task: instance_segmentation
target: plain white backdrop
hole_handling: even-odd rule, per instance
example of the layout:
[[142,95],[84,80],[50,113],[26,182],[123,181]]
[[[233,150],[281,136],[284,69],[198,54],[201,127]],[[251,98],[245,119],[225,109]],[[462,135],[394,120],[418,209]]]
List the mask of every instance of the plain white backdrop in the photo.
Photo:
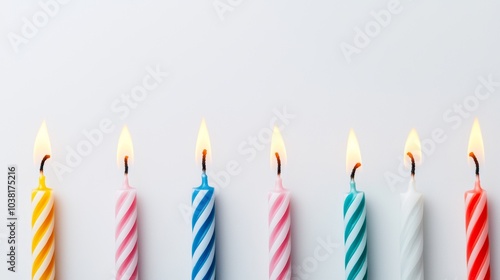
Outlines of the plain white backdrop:
[[[138,189],[141,279],[190,279],[191,239],[188,208],[192,188],[200,184],[200,168],[193,157],[200,119],[205,116],[211,137],[213,161],[208,167],[211,185],[217,188],[217,278],[223,280],[267,279],[267,192],[274,186],[275,172],[269,168],[269,140],[271,122],[281,126],[289,162],[283,169],[284,184],[292,193],[293,265],[296,279],[343,279],[342,200],[349,187],[345,166],[346,141],[350,127],[356,131],[361,148],[363,167],[357,174],[358,188],[366,192],[368,216],[369,275],[370,279],[399,280],[399,193],[407,187],[408,171],[399,170],[407,135],[414,126],[426,143],[427,155],[417,170],[418,189],[425,194],[425,271],[427,279],[466,280],[465,247],[464,192],[473,187],[474,171],[467,161],[467,144],[474,116],[480,117],[487,159],[481,170],[483,186],[489,194],[492,279],[499,279],[500,234],[500,130],[500,72],[499,1],[457,1],[403,0],[399,1],[238,1],[234,0],[178,1],[69,1],[65,4],[45,5],[50,0],[30,1],[3,0],[0,4],[0,59],[1,123],[0,162],[4,187],[0,194],[0,220],[6,224],[7,165],[18,164],[18,244],[17,273],[8,272],[5,261],[0,262],[0,279],[30,279],[30,191],[37,186],[37,167],[32,160],[33,142],[41,122],[46,119],[54,152],[46,167],[47,182],[56,193],[57,279],[114,279],[114,191],[121,186],[123,168],[116,166],[116,146],[122,125],[128,124],[135,147],[135,163],[130,169],[130,182]],[[89,147],[84,133],[96,130],[104,119],[113,127]],[[7,227],[0,226],[0,261],[7,258]],[[151,72],[162,72],[155,87],[141,92],[143,82]],[[326,259],[314,255],[324,242],[331,242]],[[66,157],[86,145],[85,155],[68,162]],[[442,134],[436,142],[432,134]]]

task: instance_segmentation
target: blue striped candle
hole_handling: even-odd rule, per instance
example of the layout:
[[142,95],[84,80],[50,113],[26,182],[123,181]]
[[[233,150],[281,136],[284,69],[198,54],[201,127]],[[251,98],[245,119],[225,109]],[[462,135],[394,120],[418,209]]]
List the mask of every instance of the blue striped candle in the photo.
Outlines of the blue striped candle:
[[192,222],[193,243],[192,244],[192,280],[214,280],[215,278],[216,265],[215,250],[215,217],[214,194],[214,188],[209,186],[207,175],[203,171],[202,178],[202,184],[198,187],[193,189],[192,200],[193,215]]
[[345,261],[345,271],[347,280],[354,280],[367,279],[367,243],[366,220],[365,194],[356,190],[356,184],[353,177],[350,184],[351,190],[346,196],[344,202],[344,210],[343,208],[345,229],[344,236],[344,241],[346,250]]

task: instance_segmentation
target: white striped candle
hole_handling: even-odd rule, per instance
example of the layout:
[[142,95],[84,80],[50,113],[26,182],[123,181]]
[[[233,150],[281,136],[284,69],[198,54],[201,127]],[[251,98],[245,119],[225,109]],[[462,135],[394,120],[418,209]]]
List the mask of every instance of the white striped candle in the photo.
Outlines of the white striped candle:
[[400,240],[400,274],[402,280],[424,280],[424,268],[423,255],[424,243],[423,222],[424,204],[423,195],[416,190],[415,175],[416,165],[421,162],[422,155],[421,150],[421,143],[418,135],[415,129],[412,129],[409,134],[405,146],[405,150],[404,161],[405,165],[411,167],[411,179],[409,185],[408,190],[400,195],[401,203]]
[[400,230],[401,234],[400,239],[400,249],[401,279],[404,280],[424,280],[424,275],[423,250],[424,245],[423,230],[423,214],[424,210],[423,199],[423,195],[416,190],[414,177],[413,175],[407,192],[401,194],[401,226]]

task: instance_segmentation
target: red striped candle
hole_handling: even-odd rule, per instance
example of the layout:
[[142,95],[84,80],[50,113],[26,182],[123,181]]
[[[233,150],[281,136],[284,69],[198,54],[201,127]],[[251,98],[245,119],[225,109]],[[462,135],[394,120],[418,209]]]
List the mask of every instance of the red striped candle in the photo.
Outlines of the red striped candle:
[[467,260],[468,280],[474,280],[478,279],[482,280],[486,280],[490,279],[490,258],[488,218],[487,199],[486,192],[481,188],[479,176],[477,176],[475,188],[465,193],[466,217]]
[[480,183],[479,168],[479,160],[484,161],[484,149],[481,131],[478,120],[476,118],[472,129],[469,141],[469,155],[474,161],[476,168],[476,180],[474,189],[465,193],[466,219],[466,254],[468,277],[469,280],[488,280],[491,278],[490,273],[490,258],[489,235],[487,197],[486,193],[482,188]]

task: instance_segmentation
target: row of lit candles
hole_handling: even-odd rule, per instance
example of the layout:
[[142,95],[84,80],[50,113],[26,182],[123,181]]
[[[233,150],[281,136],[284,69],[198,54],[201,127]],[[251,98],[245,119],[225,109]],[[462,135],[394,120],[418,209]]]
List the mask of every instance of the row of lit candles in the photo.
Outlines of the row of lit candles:
[[[192,190],[192,216],[192,279],[215,279],[215,203],[214,188],[209,186],[206,171],[206,160],[210,155],[210,142],[207,128],[204,119],[200,126],[196,148],[196,158],[202,163],[202,184]],[[32,279],[54,279],[55,275],[54,197],[51,189],[46,186],[43,171],[46,160],[50,158],[51,151],[47,128],[44,122],[38,132],[34,149],[34,160],[41,163],[39,185],[32,193]],[[129,130],[124,126],[119,139],[117,157],[118,162],[123,164],[125,169],[123,187],[116,192],[115,211],[115,263],[117,279],[138,279],[138,251],[137,206],[136,189],[128,184],[128,165],[133,159],[133,148]],[[421,161],[421,144],[417,133],[413,129],[409,134],[405,147],[405,164],[411,167],[411,178],[408,190],[401,194],[401,253],[400,262],[402,279],[424,279],[423,254],[423,195],[415,189],[415,165]],[[291,243],[290,192],[283,186],[281,178],[281,167],[286,161],[286,152],[284,142],[279,130],[275,127],[273,132],[271,146],[271,163],[277,170],[275,189],[269,192],[269,279],[291,279]],[[467,250],[466,254],[468,273],[468,279],[490,279],[490,263],[487,200],[485,191],[481,188],[479,176],[479,161],[484,155],[481,131],[476,118],[469,140],[469,156],[476,164],[476,181],[475,188],[465,193]],[[345,197],[343,211],[344,220],[345,266],[346,279],[366,279],[368,274],[365,194],[357,190],[355,180],[355,172],[361,165],[360,149],[355,133],[351,130],[348,137],[346,166],[351,177],[350,191]]]

